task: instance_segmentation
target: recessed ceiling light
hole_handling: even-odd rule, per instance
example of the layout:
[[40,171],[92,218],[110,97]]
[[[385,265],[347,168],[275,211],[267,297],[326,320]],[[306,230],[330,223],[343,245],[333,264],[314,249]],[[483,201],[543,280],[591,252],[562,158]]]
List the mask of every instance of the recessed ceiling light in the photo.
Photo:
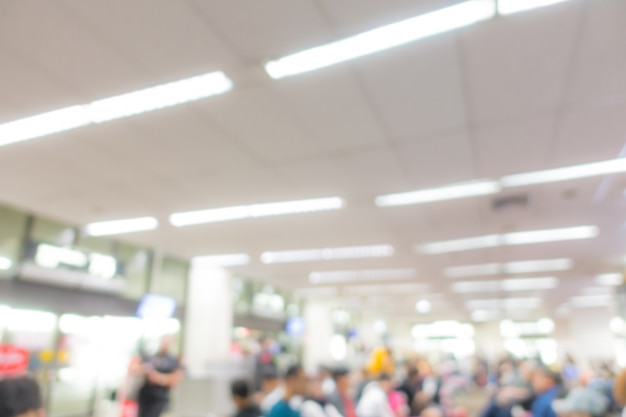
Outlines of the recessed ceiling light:
[[575,240],[593,238],[598,235],[598,228],[595,226],[580,226],[578,227],[574,227],[555,229],[550,229],[533,231],[509,233],[503,235],[503,245],[517,245],[550,242],[570,240]]
[[620,273],[609,273],[605,274],[601,274],[596,276],[596,281],[599,285],[614,286],[618,286],[624,283],[624,275]]
[[94,123],[98,123],[185,103],[224,93],[232,89],[232,81],[218,71],[174,82],[97,101],[84,105],[73,106],[29,117],[0,125],[0,146],[6,145],[69,130]]
[[310,282],[314,284],[334,283],[351,282],[369,281],[388,280],[406,280],[415,278],[417,273],[415,269],[374,269],[376,270],[354,270],[332,271],[314,272],[309,275]]
[[170,220],[171,224],[178,227],[199,224],[244,219],[282,215],[306,213],[333,210],[337,210],[343,207],[343,199],[336,197],[326,198],[270,203],[220,208],[187,212],[175,213],[170,216]]
[[153,230],[158,227],[158,220],[153,217],[144,217],[140,218],[137,218],[98,222],[92,223],[85,226],[85,233],[91,236],[101,236],[121,234],[135,232]]
[[423,314],[427,314],[431,312],[432,308],[432,304],[427,300],[423,299],[418,301],[415,306],[415,309],[418,313]]
[[376,205],[380,207],[396,206],[418,204],[440,201],[458,199],[476,196],[487,195],[496,193],[500,191],[500,187],[498,183],[494,181],[476,181],[461,184],[457,184],[436,188],[400,193],[384,195],[377,197],[375,201]]
[[460,278],[478,276],[482,276],[497,275],[502,272],[502,265],[497,263],[491,263],[487,264],[483,264],[463,266],[449,267],[444,269],[444,275],[449,278]]
[[524,278],[506,279],[501,282],[501,289],[504,291],[525,291],[542,290],[553,289],[557,287],[559,283],[558,279],[554,277],[536,277],[534,278]]
[[271,78],[277,79],[311,71],[381,51],[437,34],[473,24],[480,21],[492,18],[496,13],[494,1],[471,0],[459,4],[385,26],[334,42],[296,53],[265,64],[265,69]]
[[573,166],[542,171],[531,172],[506,176],[500,179],[500,184],[504,187],[513,187],[556,182],[617,173],[626,172],[626,158],[617,159]]
[[538,8],[549,6],[554,4],[561,3],[568,0],[498,0],[498,13],[502,15],[507,15],[525,11]]
[[457,278],[498,275],[503,273],[510,274],[519,274],[541,272],[559,271],[571,269],[573,263],[571,259],[563,258],[557,259],[536,260],[524,261],[519,261],[504,263],[492,263],[463,266],[449,267],[444,269],[444,275],[448,278]]
[[427,254],[438,254],[470,250],[485,248],[496,247],[500,245],[499,235],[489,235],[483,236],[452,240],[429,243],[416,247],[421,252]]
[[261,261],[265,264],[287,263],[328,260],[371,258],[392,257],[395,251],[392,245],[372,245],[370,246],[342,247],[336,248],[309,249],[303,250],[263,252],[261,256]]
[[573,265],[573,261],[571,259],[563,258],[557,259],[535,260],[510,262],[503,265],[505,272],[509,274],[517,274],[541,272],[556,271],[561,271],[571,269]]
[[520,232],[508,233],[500,235],[490,235],[468,238],[446,241],[434,242],[421,245],[415,248],[420,252],[426,254],[438,254],[470,250],[508,245],[516,245],[584,239],[593,238],[598,235],[598,228],[595,226],[579,226],[574,227],[555,229],[550,229]]
[[250,263],[250,255],[243,253],[236,253],[234,254],[229,254],[211,255],[194,257],[192,260],[193,266],[204,267],[225,266],[229,266],[246,265]]
[[605,295],[584,295],[572,297],[569,303],[575,307],[608,307],[614,300],[613,296],[607,294]]
[[12,263],[11,259],[8,258],[3,256],[0,256],[0,270],[8,270],[12,267]]

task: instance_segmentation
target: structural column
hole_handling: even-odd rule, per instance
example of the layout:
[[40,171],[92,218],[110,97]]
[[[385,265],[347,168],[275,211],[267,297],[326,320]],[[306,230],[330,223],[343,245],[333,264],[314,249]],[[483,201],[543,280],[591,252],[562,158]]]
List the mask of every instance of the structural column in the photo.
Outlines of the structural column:
[[327,302],[320,300],[311,300],[306,303],[304,310],[305,330],[305,336],[303,358],[303,365],[307,371],[314,371],[321,365],[333,362],[331,351],[331,339],[334,333],[332,314],[332,306]]

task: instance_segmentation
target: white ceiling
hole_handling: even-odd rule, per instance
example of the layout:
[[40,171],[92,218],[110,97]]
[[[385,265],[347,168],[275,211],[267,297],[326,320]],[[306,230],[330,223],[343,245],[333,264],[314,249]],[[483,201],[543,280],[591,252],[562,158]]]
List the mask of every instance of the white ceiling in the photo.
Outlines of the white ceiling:
[[[560,274],[561,288],[541,294],[549,311],[593,282],[594,273],[618,270],[626,249],[623,237],[625,176],[596,178],[509,191],[530,193],[530,207],[493,212],[487,197],[379,210],[373,203],[375,195],[618,157],[626,138],[626,6],[623,0],[574,0],[546,8],[489,21],[314,72],[274,82],[261,68],[264,61],[455,3],[449,0],[302,0],[229,1],[199,0],[168,2],[111,0],[98,2],[20,0],[0,3],[0,123],[216,70],[223,70],[236,84],[231,94],[0,148],[0,201],[80,225],[94,221],[152,215],[161,218],[160,230],[126,236],[129,240],[189,258],[197,255],[247,252],[256,260],[249,266],[235,269],[240,274],[292,288],[308,287],[308,272],[325,270],[416,267],[420,282],[429,283],[440,302],[435,305],[440,317],[465,317],[466,311],[441,273],[446,266],[572,256],[576,269]],[[584,225],[599,224],[602,235],[594,240],[490,249],[448,255],[422,256],[411,253],[412,244],[508,231]],[[346,210],[175,228],[166,224],[167,215],[177,211],[339,195],[347,200]],[[257,259],[262,251],[362,245],[392,243],[398,254],[390,259],[323,262],[264,266]],[[371,307],[406,314],[422,294],[407,293]],[[608,192],[594,199],[601,183]]]

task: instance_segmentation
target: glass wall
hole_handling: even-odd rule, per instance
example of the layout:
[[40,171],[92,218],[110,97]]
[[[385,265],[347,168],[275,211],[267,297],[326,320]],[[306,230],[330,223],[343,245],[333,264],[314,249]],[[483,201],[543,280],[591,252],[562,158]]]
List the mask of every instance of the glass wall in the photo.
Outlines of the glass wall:
[[21,253],[22,245],[26,228],[27,219],[27,215],[12,209],[0,206],[0,278],[4,278],[11,277],[15,275]]

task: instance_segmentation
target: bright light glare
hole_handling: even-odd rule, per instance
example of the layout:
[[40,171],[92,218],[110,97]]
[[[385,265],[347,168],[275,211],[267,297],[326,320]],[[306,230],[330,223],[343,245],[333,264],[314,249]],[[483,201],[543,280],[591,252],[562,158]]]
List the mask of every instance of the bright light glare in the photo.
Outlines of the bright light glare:
[[218,71],[170,83],[109,98],[93,102],[86,106],[86,110],[91,120],[96,123],[108,121],[194,101],[216,95],[222,94],[232,89],[233,85],[232,81],[222,72]]
[[500,317],[500,312],[497,310],[476,310],[471,312],[471,317],[472,321],[478,322],[482,322],[498,320]]
[[406,280],[415,278],[417,272],[413,269],[392,269],[386,270],[382,269],[380,270],[358,270],[336,271],[312,272],[309,277],[310,282],[314,284],[321,284],[334,283],[367,281],[390,280]]
[[584,295],[572,297],[569,302],[575,307],[608,307],[614,300],[613,296],[608,294],[603,295]]
[[540,277],[538,278],[524,278],[506,279],[501,282],[501,289],[504,291],[521,291],[542,290],[553,289],[557,287],[559,283],[558,279],[554,277]]
[[517,274],[554,271],[561,271],[571,269],[573,265],[573,261],[570,259],[563,258],[559,259],[536,260],[511,262],[504,264],[504,269],[507,274]]
[[453,292],[458,293],[471,293],[492,292],[496,292],[500,291],[501,287],[501,283],[498,281],[470,281],[466,282],[456,282],[451,285]]
[[233,83],[223,73],[218,71],[126,94],[92,102],[84,105],[77,105],[21,119],[0,125],[0,146],[6,145],[69,130],[94,123],[98,123],[185,103],[224,93],[232,89]]
[[[575,227],[507,233],[500,235],[490,235],[424,244],[415,248],[423,254],[439,254],[508,245],[516,245],[586,239],[595,237],[599,234],[597,226],[579,226]],[[521,267],[514,265],[514,269]]]
[[79,251],[45,244],[40,244],[37,248],[35,259],[36,263],[43,267],[52,268],[56,268],[61,264],[70,266],[81,267],[85,267],[87,264],[87,256],[83,253]]
[[205,267],[228,266],[246,265],[250,263],[250,257],[248,254],[240,253],[234,254],[225,254],[215,255],[201,256],[193,258],[192,263],[200,268]]
[[563,2],[568,0],[498,0],[498,13],[502,15],[507,15],[552,5]]
[[158,227],[158,220],[153,217],[140,217],[142,218],[137,218],[98,222],[89,224],[85,227],[85,231],[88,235],[95,236],[102,236],[128,233],[142,231],[153,230]]
[[451,185],[438,188],[420,190],[409,192],[385,195],[377,197],[375,201],[377,206],[382,207],[417,204],[440,201],[465,198],[475,196],[487,195],[496,193],[500,191],[500,187],[498,183],[493,181],[477,181],[468,183]]
[[596,276],[596,281],[599,285],[610,286],[618,286],[623,284],[624,280],[624,275],[620,273],[606,273],[608,274],[603,274]]
[[170,220],[171,224],[178,227],[199,224],[243,219],[292,214],[306,213],[330,210],[337,210],[343,208],[343,199],[336,197],[282,202],[221,208],[187,212],[175,213],[170,216]]
[[299,250],[291,251],[264,252],[261,256],[261,261],[265,264],[300,262],[328,260],[368,258],[392,257],[395,251],[392,245],[373,245],[371,246],[364,246]]
[[347,353],[347,343],[346,338],[342,335],[336,334],[331,337],[330,344],[330,350],[332,358],[336,361],[342,361],[346,359]]
[[12,266],[12,260],[6,257],[0,256],[0,270],[9,270]]
[[14,309],[9,312],[9,317],[7,324],[9,330],[17,332],[19,331],[28,332],[45,333],[54,331],[56,324],[57,317],[53,313],[31,310],[20,310]]
[[581,226],[576,227],[542,230],[523,232],[508,233],[503,235],[503,243],[506,245],[517,245],[558,241],[594,238],[598,235],[598,228],[595,226]]
[[114,257],[107,255],[93,253],[89,255],[89,270],[88,268],[90,274],[99,277],[109,279],[113,278],[117,272],[117,263]]
[[500,245],[499,235],[488,235],[486,236],[474,237],[454,240],[429,243],[419,246],[418,250],[425,254],[439,254],[477,249],[495,247]]
[[267,63],[264,68],[271,78],[278,79],[318,69],[394,47],[413,41],[468,25],[491,18],[495,15],[495,3],[491,0],[471,0],[457,5],[439,10],[385,26],[334,42],[297,53]]
[[0,146],[6,145],[39,137],[84,126],[90,124],[90,120],[83,106],[73,106],[49,112],[0,125]]
[[[626,172],[626,158],[617,159],[568,167],[507,176],[500,178],[500,184],[504,187],[513,187],[555,182],[610,174]],[[526,2],[526,0],[521,1]]]
[[423,314],[427,314],[431,312],[432,308],[432,304],[427,300],[421,300],[416,303],[416,304],[415,308],[418,313]]
[[378,320],[373,323],[373,326],[376,333],[381,334],[381,335],[387,332],[387,326],[384,320]]
[[614,333],[619,335],[623,334],[625,329],[626,329],[626,325],[624,321],[621,317],[616,316],[611,319],[609,325],[610,330]]
[[490,263],[488,264],[484,264],[464,266],[451,267],[445,268],[444,275],[449,278],[460,278],[478,276],[482,276],[497,275],[501,273],[502,269],[501,264],[495,263]]

